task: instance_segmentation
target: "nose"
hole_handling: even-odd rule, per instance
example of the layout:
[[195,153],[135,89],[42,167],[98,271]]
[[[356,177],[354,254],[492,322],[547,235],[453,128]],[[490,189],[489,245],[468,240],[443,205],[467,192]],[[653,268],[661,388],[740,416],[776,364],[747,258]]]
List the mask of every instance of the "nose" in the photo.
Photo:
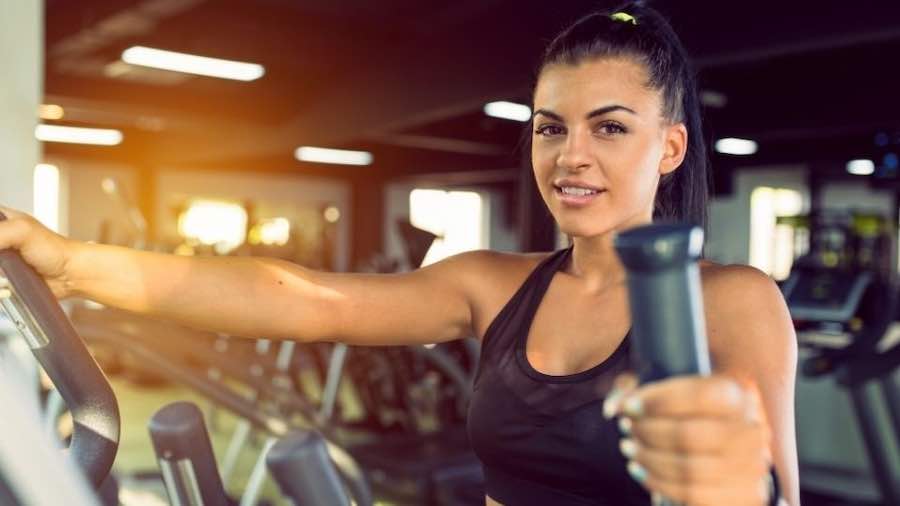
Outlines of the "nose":
[[573,129],[566,137],[565,142],[560,151],[558,156],[557,163],[558,167],[570,172],[581,172],[590,166],[591,158],[589,148],[590,138]]

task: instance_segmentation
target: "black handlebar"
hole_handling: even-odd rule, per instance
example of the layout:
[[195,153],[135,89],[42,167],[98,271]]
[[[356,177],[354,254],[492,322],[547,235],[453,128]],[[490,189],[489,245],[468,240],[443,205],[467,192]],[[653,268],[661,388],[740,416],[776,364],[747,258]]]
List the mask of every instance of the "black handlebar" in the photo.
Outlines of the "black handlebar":
[[297,430],[281,440],[271,449],[266,458],[267,465],[284,495],[292,499],[297,506],[350,506],[350,498],[344,489],[337,471],[329,456],[324,438],[316,432],[307,430]]
[[615,248],[627,271],[630,304],[632,316],[632,336],[639,376],[642,382],[659,380],[673,375],[694,374],[710,374],[710,364],[702,302],[702,294],[697,261],[702,251],[703,231],[698,227],[676,224],[642,226],[622,233],[615,238]]
[[201,504],[211,506],[228,506],[230,503],[219,474],[209,436],[200,410],[192,402],[178,401],[165,406],[155,413],[148,424],[148,428],[169,498],[172,504]]
[[[644,225],[616,236],[614,246],[627,271],[629,299],[632,316],[632,338],[638,373],[642,383],[659,380],[676,375],[695,374],[708,375],[711,370],[702,302],[702,292],[697,261],[702,253],[703,231],[698,227],[680,224]],[[675,504],[664,498],[660,503],[669,506]]]
[[[43,279],[23,260],[17,251],[3,249],[0,253],[0,268],[8,281],[12,294],[0,300],[9,317],[28,343],[37,359],[65,401],[73,419],[74,427],[69,452],[95,486],[99,486],[108,474],[115,458],[118,445],[120,428],[119,411],[115,396],[106,378],[80,338],[74,330],[58,302]],[[6,220],[6,216],[0,211],[0,221]]]

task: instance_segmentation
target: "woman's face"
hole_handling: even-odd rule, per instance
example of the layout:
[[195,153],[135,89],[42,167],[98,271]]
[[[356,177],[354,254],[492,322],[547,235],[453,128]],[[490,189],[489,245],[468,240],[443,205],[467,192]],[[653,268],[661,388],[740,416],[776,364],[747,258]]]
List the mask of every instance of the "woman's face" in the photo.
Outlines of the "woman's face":
[[591,237],[651,221],[656,190],[661,175],[675,170],[683,159],[687,143],[686,129],[682,123],[671,125],[662,117],[662,92],[647,87],[647,75],[644,66],[626,58],[591,59],[577,65],[558,64],[545,67],[538,80],[534,98],[532,161],[536,182],[542,197],[564,233],[575,237]]

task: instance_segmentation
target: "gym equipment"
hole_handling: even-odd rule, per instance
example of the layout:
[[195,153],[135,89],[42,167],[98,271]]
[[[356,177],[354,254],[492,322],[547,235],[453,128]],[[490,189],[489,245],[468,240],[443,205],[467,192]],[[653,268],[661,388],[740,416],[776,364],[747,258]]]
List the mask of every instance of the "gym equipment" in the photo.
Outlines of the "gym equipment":
[[[382,497],[403,504],[483,504],[483,476],[480,463],[471,451],[463,423],[470,390],[470,372],[458,365],[461,361],[439,345],[431,348],[423,346],[368,348],[335,344],[330,349],[330,356],[324,345],[315,347],[328,356],[322,363],[327,363],[319,418],[338,428],[338,438],[365,470],[374,490]],[[338,384],[346,380],[360,398],[367,413],[359,422],[349,422],[339,419],[336,408]],[[425,391],[441,393],[440,385],[450,388],[454,394],[443,394],[448,414],[431,410],[431,417],[416,418],[423,414],[416,409],[415,387],[423,384]],[[450,346],[460,354],[467,354],[465,344],[455,343]],[[423,418],[431,418],[431,426],[420,422]]]
[[407,219],[398,219],[396,223],[397,228],[403,240],[407,262],[411,268],[418,268],[423,262],[435,239],[440,238],[436,234],[419,228],[412,225]]
[[776,219],[776,224],[789,227],[793,231],[795,258],[794,266],[820,267],[846,269],[863,269],[886,275],[894,269],[893,254],[894,243],[891,220],[882,215],[868,212],[821,209],[815,213],[792,216],[781,216]]
[[619,234],[615,240],[615,248],[627,271],[629,298],[632,310],[632,335],[641,381],[649,382],[675,375],[695,374],[708,375],[711,371],[702,302],[702,291],[697,263],[702,251],[703,241],[703,229],[689,225],[669,224],[643,226]]
[[[615,248],[626,269],[632,320],[632,337],[639,377],[643,384],[676,375],[708,375],[711,371],[702,302],[702,291],[697,263],[703,249],[703,229],[691,225],[675,224],[656,224],[635,228],[619,234],[615,239]],[[660,504],[676,504],[663,499]]]
[[[98,487],[109,473],[118,447],[119,431],[119,415],[117,402],[105,377],[72,326],[45,282],[14,250],[0,251],[0,265],[4,278],[0,305],[29,345],[35,356],[66,402],[74,422],[74,430],[68,452],[80,466],[93,484]],[[0,213],[0,221],[5,220],[6,216]]]
[[869,469],[881,498],[890,504],[900,504],[900,485],[891,468],[891,455],[896,453],[890,435],[884,433],[878,421],[879,404],[884,399],[888,414],[893,419],[893,434],[900,437],[900,392],[891,374],[900,364],[897,346],[886,350],[884,339],[896,317],[897,289],[894,283],[893,226],[883,215],[855,211],[820,210],[810,215],[778,218],[778,223],[794,227],[795,237],[809,235],[810,250],[797,258],[787,279],[780,284],[794,323],[801,352],[800,370],[804,378],[819,378],[833,374],[837,385],[848,393],[861,436]]
[[224,506],[230,504],[216,466],[210,441],[201,412],[194,404],[186,402],[176,402],[162,408],[154,414],[148,425],[155,452],[163,477],[170,503],[174,506],[201,504],[212,506]]
[[[347,441],[347,448],[366,470],[374,489],[389,500],[411,504],[483,504],[483,473],[480,462],[471,449],[465,430],[465,422],[479,350],[478,343],[470,339],[430,346],[350,347],[335,345],[327,378],[345,377],[358,395],[365,412],[364,420],[354,425],[377,436],[372,442]],[[396,224],[405,246],[406,266],[419,267],[437,235],[413,226],[407,221],[399,219]],[[379,272],[394,272],[401,262],[390,262],[391,267],[378,269]],[[325,381],[325,394],[335,391],[333,382]],[[326,395],[324,406],[332,398]],[[335,370],[342,367],[346,374]]]
[[[896,317],[898,290],[890,280],[878,279],[869,271],[850,271],[824,268],[801,267],[794,270],[782,289],[798,331],[798,341],[806,348],[812,350],[812,355],[801,363],[801,372],[808,377],[819,377],[831,373],[836,375],[838,385],[846,389],[850,395],[869,459],[870,468],[882,497],[888,504],[900,504],[900,483],[891,471],[890,455],[900,449],[891,447],[889,438],[882,437],[877,418],[879,389],[893,422],[895,437],[900,436],[900,389],[891,374],[900,366],[900,343],[886,350],[879,350],[879,345]],[[833,341],[822,341],[812,337],[821,333],[848,336],[850,341],[844,346],[835,346]],[[876,389],[868,388],[872,382]]]
[[319,433],[311,431],[295,431],[275,444],[268,453],[266,460],[269,469],[285,496],[291,498],[296,506],[350,506],[350,501],[342,486],[340,479],[328,455],[325,441]]
[[[215,506],[232,504],[225,493],[218,471],[201,411],[190,402],[176,402],[162,408],[153,416],[149,428],[171,503],[175,506],[201,504]],[[328,444],[319,433],[307,430],[295,430],[263,452],[268,466],[283,492],[298,505],[350,505],[350,500],[328,451]],[[360,506],[372,505],[371,497],[354,496],[354,503]]]
[[[173,334],[174,327],[167,325],[162,326],[170,333],[161,335],[155,332],[137,335],[124,332],[115,325],[95,321],[90,325],[91,313],[73,312],[73,317],[91,340],[119,347],[171,380],[185,385],[217,405],[233,413],[250,424],[252,428],[269,436],[270,444],[294,430],[314,428],[326,435],[330,454],[353,497],[358,498],[357,504],[371,504],[371,493],[361,470],[352,456],[334,442],[336,435],[331,427],[318,422],[315,410],[294,394],[280,390],[268,381],[250,373],[246,365],[227,356],[217,356],[202,345],[191,341],[194,332],[183,328],[179,334]],[[203,372],[214,366],[223,376],[213,379]],[[167,346],[176,347],[179,354],[189,356],[194,364],[178,358]],[[146,321],[139,331],[151,331],[156,322]],[[258,391],[256,398],[248,398],[240,389]],[[255,491],[245,495],[244,502],[249,502]],[[255,485],[251,483],[246,488],[253,489]],[[135,325],[133,318],[129,324]]]
[[[5,411],[3,417],[3,429],[0,433],[0,504],[5,506],[48,505],[100,506],[85,477],[71,459],[62,458],[60,450],[41,429],[40,420],[27,410],[11,409]],[[28,386],[14,384],[0,369],[0,403],[5,406],[18,406]]]

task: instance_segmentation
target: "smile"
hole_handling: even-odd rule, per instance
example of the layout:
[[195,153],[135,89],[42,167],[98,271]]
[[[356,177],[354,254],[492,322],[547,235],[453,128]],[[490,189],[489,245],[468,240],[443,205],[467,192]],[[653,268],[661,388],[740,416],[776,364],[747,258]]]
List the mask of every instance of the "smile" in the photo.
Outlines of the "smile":
[[606,190],[601,190],[570,186],[558,186],[554,185],[554,194],[561,203],[571,206],[583,206],[588,204]]

